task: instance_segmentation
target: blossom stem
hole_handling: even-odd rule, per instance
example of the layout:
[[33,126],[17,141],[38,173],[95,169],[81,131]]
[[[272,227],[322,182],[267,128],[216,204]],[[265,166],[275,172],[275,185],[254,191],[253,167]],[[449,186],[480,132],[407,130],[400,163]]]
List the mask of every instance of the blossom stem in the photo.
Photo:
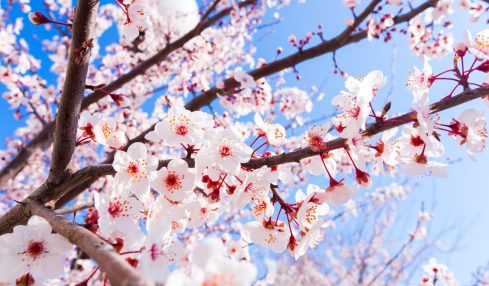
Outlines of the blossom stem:
[[458,87],[459,85],[460,87],[460,83],[456,85],[452,90],[449,95],[444,98],[444,99],[451,98],[453,94]]
[[469,69],[467,70],[465,75],[467,76],[475,70],[474,68],[475,64],[477,61],[477,60],[475,57],[474,60],[471,65]]
[[420,156],[424,156],[424,155],[426,148],[426,143],[424,143],[423,148],[421,152]]
[[461,57],[461,62],[462,70],[461,74],[464,75],[465,71],[464,62],[464,57]]
[[281,206],[277,215],[276,219],[275,224],[277,224],[279,218],[282,211],[283,207]]
[[234,177],[242,184],[243,184],[243,180],[239,178],[239,177],[235,175]]
[[327,167],[325,163],[323,156],[322,158],[322,153],[318,156],[320,156],[322,163],[330,179],[331,182],[331,180],[334,181],[334,179],[330,173],[330,172]]
[[263,137],[263,135],[258,135],[251,144],[250,147],[252,147],[256,142],[259,138]]
[[355,169],[358,170],[358,168],[355,163],[348,149],[349,148],[344,148],[352,163]]
[[434,79],[433,80],[433,81],[438,80],[450,80],[458,82],[460,81],[458,79],[443,77],[439,77]]
[[217,189],[219,190],[222,186],[227,176],[227,172],[222,179],[220,184],[219,185]]
[[289,214],[287,212],[287,220],[290,233],[291,237],[295,240],[295,238],[292,231],[292,227],[291,227]]
[[50,23],[58,25],[65,26],[69,28],[73,27],[72,26],[72,24],[65,23],[51,20],[49,20],[49,24]]
[[81,282],[76,285],[82,285],[87,284],[90,279],[92,279],[94,275],[98,272],[99,268],[98,266],[97,266],[88,277]]
[[370,101],[369,105],[374,118],[375,118],[376,122],[379,122],[380,118],[376,115],[376,112],[375,112],[371,102]]
[[434,80],[438,78],[440,76],[444,74],[449,72],[453,72],[455,70],[453,69],[449,69],[451,70],[447,70],[440,73],[436,75],[432,76],[432,80]]
[[439,130],[454,134],[455,135],[462,136],[460,137],[465,138],[466,136],[466,135],[458,131],[454,130],[450,130],[438,127],[435,127]]
[[261,148],[267,144],[267,142],[265,142],[263,143],[255,149],[251,155],[252,158],[254,154]]
[[479,87],[483,87],[483,85],[475,83],[468,83],[469,85],[473,85]]
[[133,254],[140,253],[144,250],[142,249],[138,250],[124,252],[119,253],[122,255]]

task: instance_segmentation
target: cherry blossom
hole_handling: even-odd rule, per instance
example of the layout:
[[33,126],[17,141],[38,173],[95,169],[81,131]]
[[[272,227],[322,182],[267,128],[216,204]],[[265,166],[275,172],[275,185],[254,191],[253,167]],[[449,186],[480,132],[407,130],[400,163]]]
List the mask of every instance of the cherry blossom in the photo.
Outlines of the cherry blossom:
[[234,79],[238,82],[239,82],[242,88],[247,89],[253,89],[257,86],[254,78],[248,74],[241,70],[239,70],[234,72]]
[[269,122],[265,122],[257,112],[254,118],[255,124],[256,122],[258,132],[258,136],[265,136],[267,141],[270,145],[275,146],[282,144],[285,138],[286,133],[285,129],[282,125],[278,124],[273,124]]
[[317,197],[320,203],[328,203],[336,207],[340,206],[345,203],[353,197],[356,193],[355,189],[351,186],[345,184],[340,181],[332,181],[329,186],[324,193],[317,193]]
[[132,2],[129,4],[125,5],[126,12],[126,18],[121,29],[121,34],[126,40],[131,41],[138,37],[140,31],[142,31],[148,27],[149,25],[148,17],[151,10],[144,0],[137,0]]
[[333,119],[333,122],[341,136],[345,138],[351,138],[356,136],[360,129],[365,129],[366,120],[370,110],[369,106],[370,102],[375,95],[378,89],[385,85],[385,79],[382,73],[378,71],[374,71],[367,74],[363,79],[357,79],[350,77],[345,81],[345,86],[349,91],[343,91],[338,95],[332,99],[332,103],[342,112]]
[[297,213],[297,219],[300,225],[301,231],[306,232],[318,221],[320,220],[320,216],[323,216],[327,214],[329,210],[329,206],[325,203],[320,204],[316,195],[320,193],[321,189],[316,185],[310,184],[307,188],[307,196],[300,190],[296,193],[295,198],[298,203],[301,203],[300,207]]
[[432,81],[432,69],[429,64],[429,60],[426,58],[424,62],[424,66],[422,70],[420,70],[414,66],[412,71],[408,74],[408,80],[406,85],[408,89],[412,92],[418,92],[422,91],[431,87]]
[[221,241],[214,239],[208,239],[195,246],[193,250],[190,258],[194,266],[190,273],[176,271],[171,274],[165,285],[235,285],[240,286],[251,285],[257,274],[257,270],[255,266],[246,261],[239,261],[229,258],[225,254],[225,249]]
[[487,132],[486,123],[483,112],[479,112],[474,109],[466,109],[460,115],[457,120],[453,119],[449,127],[453,132],[448,133],[456,138],[460,145],[465,145],[467,149],[468,154],[471,155],[482,152],[485,148],[486,141],[487,137]]
[[172,202],[167,199],[163,196],[159,196],[152,204],[149,210],[146,228],[150,233],[178,233],[184,231],[190,219],[190,212],[193,206],[189,203],[187,204]]
[[160,168],[157,173],[151,184],[152,188],[153,188],[161,194],[166,196],[169,200],[177,202],[181,201],[187,197],[192,193],[194,182],[194,175],[190,172],[187,164],[184,160],[178,159],[174,159],[169,162],[167,167]]
[[218,164],[229,174],[235,174],[239,171],[241,163],[247,162],[250,158],[253,151],[250,147],[243,143],[240,135],[233,129],[228,128],[228,129],[213,130],[206,135],[207,138],[210,138],[209,142],[198,153],[196,159],[196,165],[206,166],[210,166],[213,164]]
[[42,13],[38,12],[30,12],[28,15],[29,21],[34,24],[36,25],[45,24],[50,22]]
[[184,0],[175,2],[170,0],[162,0],[158,2],[157,8],[159,13],[163,16],[165,23],[169,26],[170,30],[174,32],[176,36],[182,35],[190,31],[199,23],[200,19],[198,6],[196,0]]
[[171,146],[178,146],[181,144],[194,145],[201,141],[204,134],[204,130],[212,125],[212,119],[208,114],[198,111],[192,112],[180,107],[176,107],[170,109],[166,118],[164,119],[155,126],[155,135],[160,139],[165,141],[165,143]]
[[294,258],[297,260],[306,253],[309,248],[313,249],[317,247],[321,243],[324,238],[323,229],[336,226],[332,221],[319,220],[312,224],[310,229],[304,235],[297,246],[294,251]]
[[264,220],[261,222],[255,221],[245,224],[242,229],[241,234],[242,237],[245,241],[259,244],[268,247],[273,251],[277,253],[280,253],[286,250],[289,240],[290,233],[282,221],[270,221]]
[[343,5],[344,5],[349,8],[353,8],[359,4],[360,0],[343,0]]
[[471,32],[467,30],[465,35],[468,42],[469,48],[469,52],[470,52],[475,55],[477,59],[482,60],[488,60],[489,58],[489,30],[484,30],[476,34],[475,40],[472,40]]
[[109,117],[105,117],[98,120],[95,118],[88,118],[89,114],[84,112],[84,125],[79,127],[84,131],[88,128],[87,124],[92,124],[91,122],[97,121],[93,126],[93,134],[97,143],[116,149],[123,147],[127,142],[125,133],[117,128],[117,123],[114,118]]
[[[390,226],[395,225],[395,201],[405,199],[414,191],[411,180],[379,186],[402,175],[447,177],[452,150],[445,147],[450,137],[473,158],[484,150],[487,132],[484,114],[470,107],[455,116],[446,110],[479,98],[489,103],[486,90],[489,80],[480,77],[489,71],[488,30],[479,31],[473,40],[468,32],[465,41],[456,43],[449,31],[460,22],[453,0],[420,2],[396,0],[376,1],[343,0],[343,16],[337,28],[312,27],[301,35],[289,35],[287,47],[272,46],[268,55],[255,43],[283,20],[278,9],[303,0],[231,1],[116,0],[93,10],[66,0],[45,0],[44,12],[31,12],[30,0],[18,0],[0,7],[0,71],[3,97],[21,126],[5,140],[0,156],[0,213],[7,217],[0,219],[0,231],[23,221],[17,210],[29,215],[33,200],[63,210],[45,210],[55,218],[67,216],[55,222],[95,241],[106,242],[115,252],[101,258],[75,238],[76,251],[41,218],[33,216],[26,226],[16,226],[13,233],[0,236],[2,260],[0,266],[13,271],[0,274],[0,284],[54,284],[85,285],[120,284],[109,265],[124,266],[132,276],[153,283],[171,285],[284,285],[379,284],[403,285],[406,266],[417,258],[400,259],[421,244],[430,245],[429,221],[437,219],[424,209],[415,214],[416,228],[406,233],[404,241],[388,242],[383,240]],[[400,36],[414,56],[424,60],[424,68],[414,67],[407,77],[389,79],[374,66],[368,73],[364,62],[352,59],[363,76],[353,77],[352,65],[342,60],[342,48],[361,41],[375,48],[389,42],[396,47]],[[456,285],[453,274],[435,261],[429,261],[421,283]],[[305,62],[326,53],[331,55],[319,72],[326,80],[318,87],[308,77],[311,73]],[[468,0],[458,2],[472,20],[484,19],[486,4]],[[382,91],[388,80],[393,88],[399,79],[413,96],[412,104],[397,104],[399,90]],[[311,254],[322,244],[324,263],[328,264],[329,275],[323,275],[325,264],[311,262]],[[356,230],[350,234],[352,224],[369,227],[368,236]],[[119,26],[120,42],[110,38],[113,25]],[[324,104],[329,99],[338,112],[331,117]],[[77,115],[73,122],[64,122],[62,114]],[[73,46],[73,35],[84,39],[80,46]],[[67,153],[60,152],[60,142],[69,142]],[[382,68],[386,56],[371,61]],[[335,91],[336,81],[344,81],[344,88]],[[292,268],[287,254],[298,260]],[[356,197],[357,187],[368,189]],[[44,74],[45,66],[56,78]],[[90,17],[77,17],[79,10]],[[445,56],[439,63],[431,60]]]
[[126,152],[122,151],[117,151],[115,154],[113,166],[116,171],[115,180],[119,183],[126,186],[131,192],[140,197],[149,191],[150,182],[153,177],[158,165],[158,161],[156,157],[148,155],[147,149],[145,145],[139,142],[131,145]]
[[275,96],[282,98],[281,99],[279,108],[283,115],[288,118],[293,118],[307,112],[311,112],[313,107],[313,102],[312,102],[308,93],[304,91],[297,88],[284,88],[276,92]]
[[455,278],[452,272],[450,272],[447,266],[443,264],[438,263],[436,259],[432,257],[429,259],[428,264],[424,265],[423,269],[428,276],[429,277],[423,277],[422,281],[422,285],[433,285],[437,281],[441,281],[444,285],[448,286],[452,286],[459,285]]
[[326,150],[327,147],[326,142],[326,134],[330,131],[331,127],[332,126],[328,123],[321,126],[315,125],[313,125],[309,128],[305,139],[308,145],[312,150],[317,152]]
[[101,233],[106,236],[114,238],[123,237],[127,239],[129,244],[131,244],[142,238],[141,237],[138,224],[138,219],[141,215],[141,211],[143,210],[143,204],[137,199],[126,194],[122,194],[115,190],[109,195],[96,193],[94,197],[95,208],[96,208],[99,216],[98,223]]
[[48,279],[57,278],[64,271],[64,254],[71,249],[71,244],[59,234],[54,234],[50,225],[44,218],[37,216],[32,216],[26,225],[21,225],[14,227],[13,232],[0,236],[0,243],[2,247],[0,250],[1,257],[0,266],[5,270],[0,272],[0,282],[16,285],[16,280],[27,274],[31,275],[36,284],[42,284]]
[[139,258],[141,269],[148,277],[157,283],[164,283],[166,280],[169,273],[168,267],[177,263],[179,263],[183,256],[184,252],[184,248],[181,242],[171,237],[161,237],[159,232],[149,233],[144,244],[145,246]]

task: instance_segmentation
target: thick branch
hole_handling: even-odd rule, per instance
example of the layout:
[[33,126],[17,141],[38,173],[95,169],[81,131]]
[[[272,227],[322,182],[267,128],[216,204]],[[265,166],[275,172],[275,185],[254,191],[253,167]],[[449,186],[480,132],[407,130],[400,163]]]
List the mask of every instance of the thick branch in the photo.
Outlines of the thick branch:
[[76,134],[81,104],[84,96],[86,78],[89,66],[90,54],[95,28],[97,12],[99,0],[83,0],[78,2],[75,16],[73,24],[73,36],[70,47],[70,52],[65,80],[59,107],[56,118],[53,153],[48,181],[49,183],[58,184],[65,173],[67,167],[70,162],[76,146]]
[[111,165],[103,165],[101,166],[88,166],[74,173],[66,178],[57,186],[48,187],[46,183],[42,185],[31,194],[23,201],[12,208],[0,218],[0,235],[11,232],[14,226],[20,224],[25,224],[29,218],[23,206],[29,201],[35,201],[44,204],[52,200],[56,200],[74,189],[81,188],[84,190],[92,184],[96,179],[106,175],[113,174],[113,169]]
[[146,279],[127,262],[124,257],[115,252],[113,247],[88,230],[57,215],[51,210],[40,204],[35,202],[29,202],[26,207],[31,215],[37,215],[46,219],[50,224],[54,231],[65,237],[72,243],[76,245],[89,256],[96,261],[101,270],[105,272],[112,285],[124,285],[128,286],[145,285],[155,285]]
[[[111,92],[115,91],[138,76],[143,74],[151,67],[163,61],[173,52],[178,49],[182,48],[185,44],[198,35],[207,28],[213,25],[229,14],[233,8],[228,8],[220,11],[181,38],[170,44],[156,54],[139,64],[127,73],[121,76],[116,80],[104,87],[104,91]],[[38,148],[47,148],[51,142],[55,124],[54,122],[49,122],[24,148],[20,150],[18,154],[0,171],[0,188],[2,188],[7,184],[9,180],[15,177],[28,163],[29,159]],[[100,91],[96,91],[84,98],[81,106],[82,110],[106,96],[106,94]],[[258,0],[247,0],[239,3],[238,6],[243,7],[253,5]]]

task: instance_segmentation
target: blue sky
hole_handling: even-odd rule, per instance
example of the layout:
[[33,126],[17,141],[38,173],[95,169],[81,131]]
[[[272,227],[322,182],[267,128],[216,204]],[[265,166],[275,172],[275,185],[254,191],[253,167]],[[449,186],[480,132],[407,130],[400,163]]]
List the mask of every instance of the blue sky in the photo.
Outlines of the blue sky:
[[[434,219],[431,226],[435,233],[451,227],[453,229],[441,238],[449,244],[458,239],[457,251],[449,254],[437,253],[433,254],[442,262],[448,265],[462,282],[467,282],[476,267],[487,263],[489,259],[489,249],[486,244],[489,233],[489,211],[486,205],[489,200],[489,195],[485,176],[489,162],[489,153],[485,152],[477,157],[477,161],[470,160],[463,149],[458,147],[451,139],[446,138],[446,154],[453,160],[459,160],[447,168],[450,175],[448,179],[438,179],[429,177],[417,178],[412,182],[420,182],[407,201],[399,205],[403,215],[415,217],[422,201],[429,208],[434,205]],[[366,41],[345,47],[336,54],[340,67],[354,76],[358,76],[375,69],[380,70],[389,77],[388,84],[375,100],[374,105],[380,109],[385,101],[388,90],[392,88],[390,99],[393,104],[393,112],[407,112],[411,105],[411,96],[405,88],[406,75],[413,65],[422,66],[423,61],[409,52],[406,38],[396,35],[393,42],[386,44],[381,41],[370,42]],[[261,57],[270,60],[274,58],[278,46],[284,47],[284,56],[295,51],[288,42],[288,36],[293,33],[299,38],[304,37],[307,32],[316,30],[317,24],[322,24],[326,39],[334,36],[344,27],[343,20],[352,15],[339,3],[342,1],[308,0],[305,4],[293,4],[279,11],[284,22],[258,32],[255,44],[257,48],[256,58]],[[316,105],[310,118],[316,118],[333,111],[329,100],[343,88],[344,79],[332,73],[332,61],[330,54],[297,66],[302,78],[301,82],[291,78],[288,85],[300,87],[308,91],[312,85],[321,86],[327,97],[322,103]],[[43,65],[41,72],[52,80],[54,76],[48,72],[50,65],[40,48],[40,44],[33,41],[32,34],[39,34],[43,37],[50,37],[42,29],[34,27],[26,20],[24,35],[30,43],[35,56],[41,58]],[[13,118],[13,112],[8,112],[8,106],[2,98],[0,102],[0,119],[3,125],[0,131],[1,147],[5,138],[10,135],[20,123]],[[456,17],[451,17],[455,26],[451,31],[457,40],[462,40],[462,32],[468,28],[474,33],[482,29],[482,24],[470,24],[467,12],[459,11]],[[444,83],[436,85],[431,93],[432,99],[439,99],[450,90],[451,86]],[[451,66],[451,55],[439,60],[432,60],[435,73]],[[457,108],[444,113],[446,119],[458,116],[463,109]],[[464,106],[483,110],[488,108],[479,101]],[[273,21],[270,14],[265,23]],[[374,180],[374,185],[381,182]]]

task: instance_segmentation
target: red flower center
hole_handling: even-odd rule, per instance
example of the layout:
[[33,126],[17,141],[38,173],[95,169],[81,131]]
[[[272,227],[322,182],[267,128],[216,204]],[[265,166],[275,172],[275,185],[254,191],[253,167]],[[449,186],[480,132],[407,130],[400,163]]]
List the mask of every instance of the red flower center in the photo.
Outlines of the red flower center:
[[164,182],[169,189],[178,188],[181,186],[179,177],[178,176],[178,175],[173,172],[169,172],[167,176],[165,177]]
[[139,171],[138,165],[132,162],[128,165],[127,171],[131,176],[137,174]]
[[108,210],[109,214],[113,217],[116,217],[120,215],[122,211],[122,207],[120,203],[116,202],[111,202],[110,201]]
[[422,138],[418,135],[416,136],[411,136],[410,142],[412,146],[418,147],[424,145],[424,142]]
[[44,243],[40,241],[35,241],[37,242],[31,242],[28,246],[27,250],[27,254],[35,259],[43,253],[45,252],[45,248]]
[[188,132],[189,131],[187,126],[185,125],[181,125],[176,128],[176,132],[178,135],[182,135],[182,136],[187,134]]
[[232,152],[230,147],[226,146],[221,146],[220,150],[219,150],[221,157],[223,157],[232,156]]

